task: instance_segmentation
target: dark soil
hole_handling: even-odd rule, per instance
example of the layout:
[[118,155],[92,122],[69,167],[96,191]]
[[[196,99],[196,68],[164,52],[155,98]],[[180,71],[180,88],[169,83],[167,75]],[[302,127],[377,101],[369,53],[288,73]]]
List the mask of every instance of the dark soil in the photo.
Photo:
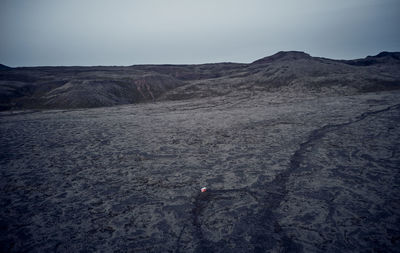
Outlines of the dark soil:
[[[0,114],[0,252],[318,252],[400,252],[400,92],[392,91],[344,96],[320,96],[286,92],[240,92],[221,96],[94,109],[4,112]],[[207,186],[207,193],[199,192],[202,186]]]

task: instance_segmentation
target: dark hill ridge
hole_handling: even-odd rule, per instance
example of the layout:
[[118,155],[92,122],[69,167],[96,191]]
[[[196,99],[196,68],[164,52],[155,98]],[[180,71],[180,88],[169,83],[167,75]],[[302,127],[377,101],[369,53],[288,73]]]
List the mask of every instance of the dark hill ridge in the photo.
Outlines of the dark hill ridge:
[[290,61],[304,59],[311,59],[312,57],[308,54],[303,52],[297,51],[281,51],[271,56],[264,57],[264,58],[255,61],[251,64],[258,64],[271,63],[275,61]]
[[0,65],[0,70],[6,70],[11,68],[5,65],[1,64]]
[[201,64],[197,65],[136,65],[124,67],[117,66],[75,67],[33,67],[11,68],[0,64],[0,106],[1,110],[36,108],[80,108],[110,106],[160,100],[171,100],[228,95],[251,94],[266,92],[292,92],[314,94],[321,96],[336,94],[353,94],[363,92],[396,89],[400,89],[400,52],[383,52],[375,56],[369,56],[363,59],[349,60],[337,60],[315,57],[303,52],[294,51],[282,52],[257,60],[250,64],[230,63]]
[[400,52],[382,52],[375,56],[367,56],[367,57],[363,59],[349,60],[341,61],[343,62],[351,65],[362,66],[368,66],[378,64],[386,64],[391,63],[398,64],[400,60]]

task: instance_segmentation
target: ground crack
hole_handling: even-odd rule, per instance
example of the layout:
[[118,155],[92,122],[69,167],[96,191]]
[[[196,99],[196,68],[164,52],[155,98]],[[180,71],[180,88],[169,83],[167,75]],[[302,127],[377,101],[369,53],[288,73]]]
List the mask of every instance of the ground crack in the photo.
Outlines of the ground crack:
[[[198,240],[198,244],[197,251],[202,252],[206,252],[212,249],[212,242],[207,241],[204,237],[200,218],[204,210],[211,201],[226,193],[235,192],[245,192],[254,198],[261,206],[258,216],[259,221],[257,225],[261,229],[262,233],[254,239],[254,245],[259,245],[263,247],[274,247],[268,244],[275,244],[274,240],[278,238],[279,248],[283,250],[298,250],[301,246],[295,243],[284,233],[279,224],[276,216],[275,211],[280,205],[283,200],[288,194],[287,183],[290,177],[294,172],[299,170],[301,164],[309,147],[314,145],[314,142],[323,138],[326,134],[341,128],[361,121],[371,116],[391,110],[396,108],[400,108],[400,103],[380,110],[365,112],[351,120],[337,124],[328,124],[312,131],[304,142],[302,142],[290,158],[289,164],[286,170],[277,175],[272,181],[262,185],[262,192],[254,192],[247,188],[218,190],[208,191],[204,193],[198,193],[194,200],[192,212],[192,224],[194,228],[194,238]],[[178,238],[176,252],[179,252],[179,241],[184,228]]]

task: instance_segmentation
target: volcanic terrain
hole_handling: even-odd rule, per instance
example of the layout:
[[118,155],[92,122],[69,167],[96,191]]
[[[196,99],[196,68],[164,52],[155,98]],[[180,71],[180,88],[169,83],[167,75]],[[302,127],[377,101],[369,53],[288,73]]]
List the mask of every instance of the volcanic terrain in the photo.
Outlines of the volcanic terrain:
[[[13,68],[0,66],[0,232],[0,252],[400,252],[400,53],[383,52],[377,55],[355,60],[332,60],[292,51],[278,53],[249,64],[225,63],[194,65],[137,65],[126,67],[33,67]],[[206,192],[199,191],[203,187],[208,187]]]

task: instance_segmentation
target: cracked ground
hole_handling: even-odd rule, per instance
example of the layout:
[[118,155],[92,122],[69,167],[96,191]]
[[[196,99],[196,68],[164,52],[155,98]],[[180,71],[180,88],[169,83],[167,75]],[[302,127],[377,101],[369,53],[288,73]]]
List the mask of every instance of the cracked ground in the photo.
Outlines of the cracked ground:
[[[247,96],[236,94],[222,97],[163,102],[95,109],[4,112],[0,114],[0,250],[6,252],[353,252],[400,252],[400,92],[394,91],[347,96],[327,97],[294,94],[270,93]],[[207,186],[207,193],[199,192],[202,186]]]

